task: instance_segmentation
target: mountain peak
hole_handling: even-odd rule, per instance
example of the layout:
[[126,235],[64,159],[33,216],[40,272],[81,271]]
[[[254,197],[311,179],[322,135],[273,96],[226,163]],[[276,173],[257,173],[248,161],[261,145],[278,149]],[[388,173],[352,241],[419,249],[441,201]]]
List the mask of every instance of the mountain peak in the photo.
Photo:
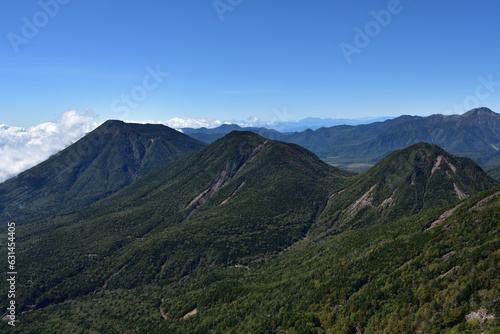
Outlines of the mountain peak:
[[357,177],[346,191],[334,194],[330,199],[329,207],[326,211],[326,220],[341,213],[336,229],[341,231],[343,226],[361,226],[385,219],[393,219],[404,212],[406,216],[450,205],[469,196],[499,184],[486,174],[478,165],[468,158],[463,158],[452,155],[437,145],[421,142],[393,152],[381,160],[371,168]]
[[490,109],[486,107],[481,107],[479,108],[474,108],[462,115],[463,117],[482,116],[487,116],[500,115],[494,112]]
[[0,185],[0,219],[14,217],[19,220],[66,210],[71,210],[82,207],[108,196],[146,174],[185,154],[203,148],[205,144],[161,124],[147,124],[127,123],[116,120],[109,120],[104,123],[81,139],[38,165],[22,173],[17,177]]

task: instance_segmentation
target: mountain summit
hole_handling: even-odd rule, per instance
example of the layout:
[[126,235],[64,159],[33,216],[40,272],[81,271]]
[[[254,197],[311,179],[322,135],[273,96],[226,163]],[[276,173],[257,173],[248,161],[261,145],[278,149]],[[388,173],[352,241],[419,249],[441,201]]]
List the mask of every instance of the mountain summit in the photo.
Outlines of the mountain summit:
[[36,166],[5,182],[0,185],[0,219],[5,220],[14,220],[18,222],[24,219],[62,212],[82,207],[110,195],[140,177],[188,152],[202,148],[205,144],[163,125],[125,123],[121,121],[109,120],[75,143]]
[[485,116],[492,116],[496,117],[500,116],[500,114],[498,114],[494,112],[490,109],[485,107],[480,107],[482,108],[476,108],[469,111],[463,114],[462,117],[466,117]]
[[348,228],[361,226],[384,220],[390,220],[397,217],[408,216],[440,207],[445,207],[479,192],[497,186],[498,182],[493,179],[474,162],[470,159],[453,156],[438,146],[426,143],[418,143],[404,149],[393,152],[383,159],[370,169],[356,177],[354,181],[343,190],[332,195],[322,220],[331,221],[331,216],[340,216],[336,225],[350,224]]

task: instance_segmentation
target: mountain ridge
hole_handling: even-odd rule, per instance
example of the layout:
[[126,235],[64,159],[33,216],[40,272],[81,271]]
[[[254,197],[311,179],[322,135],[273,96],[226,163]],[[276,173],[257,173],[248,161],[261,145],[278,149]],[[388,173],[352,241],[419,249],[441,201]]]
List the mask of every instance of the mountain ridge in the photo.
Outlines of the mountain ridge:
[[[454,154],[468,157],[476,161],[482,166],[486,166],[498,164],[498,151],[500,147],[500,115],[487,108],[483,107],[470,110],[462,115],[444,115],[438,114],[425,117],[404,115],[396,118],[374,123],[354,126],[350,125],[340,125],[328,128],[323,127],[316,130],[307,130],[300,132],[286,133],[272,132],[264,128],[245,128],[245,130],[258,133],[267,138],[298,144],[314,152],[324,160],[337,166],[358,171],[362,171],[393,151],[420,142],[427,142],[435,144]],[[216,128],[204,133],[189,132],[190,136],[205,142],[210,142],[225,135],[225,128]]]

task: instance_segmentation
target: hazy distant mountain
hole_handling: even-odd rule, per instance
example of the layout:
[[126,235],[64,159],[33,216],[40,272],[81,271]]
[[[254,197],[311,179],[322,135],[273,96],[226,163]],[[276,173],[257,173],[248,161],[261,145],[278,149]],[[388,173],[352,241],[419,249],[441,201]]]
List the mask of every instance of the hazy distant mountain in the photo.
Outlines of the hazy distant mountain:
[[[341,167],[357,170],[364,170],[391,152],[421,142],[426,142],[435,144],[445,149],[452,154],[469,157],[484,166],[495,164],[500,164],[500,115],[487,108],[476,108],[462,115],[434,115],[426,117],[412,116],[402,116],[382,122],[354,126],[344,125],[290,133],[268,133],[261,128],[246,128],[247,131],[253,131],[269,138],[298,144],[312,151],[326,161]],[[205,142],[209,142],[226,134],[227,128],[220,127],[207,132],[199,131],[185,132],[191,136]]]
[[205,147],[203,143],[197,141],[186,135],[162,125],[129,124],[119,121],[108,121],[77,142],[38,165],[5,182],[0,185],[0,221],[14,220],[18,222],[25,219],[71,210],[82,207],[116,192],[136,179],[188,152]]
[[297,121],[279,122],[274,125],[266,125],[263,127],[270,129],[276,130],[282,132],[297,132],[304,131],[308,129],[315,130],[324,127],[330,127],[340,125],[355,125],[368,124],[383,121],[394,118],[395,117],[370,117],[355,119],[341,119],[323,118],[310,117]]

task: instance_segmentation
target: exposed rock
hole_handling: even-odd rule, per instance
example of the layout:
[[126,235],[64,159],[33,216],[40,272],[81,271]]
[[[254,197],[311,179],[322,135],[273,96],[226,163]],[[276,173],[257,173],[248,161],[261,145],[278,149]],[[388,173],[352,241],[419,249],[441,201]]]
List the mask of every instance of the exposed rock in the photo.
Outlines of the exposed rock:
[[373,199],[373,195],[372,193],[376,186],[377,185],[373,185],[364,195],[351,205],[348,209],[351,216],[355,216],[356,213],[364,207],[368,206],[373,207],[373,202],[372,204]]
[[466,321],[470,321],[475,319],[479,319],[484,322],[485,320],[490,319],[495,319],[495,317],[494,315],[489,313],[487,309],[483,307],[466,315],[465,317]]

